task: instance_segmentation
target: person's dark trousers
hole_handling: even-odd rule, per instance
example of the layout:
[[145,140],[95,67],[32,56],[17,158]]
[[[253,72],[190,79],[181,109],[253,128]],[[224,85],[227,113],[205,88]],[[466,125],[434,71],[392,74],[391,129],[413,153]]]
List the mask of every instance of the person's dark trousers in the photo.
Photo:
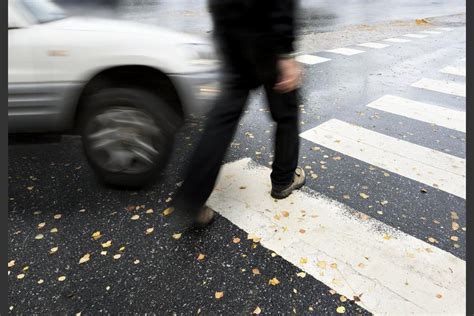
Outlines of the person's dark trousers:
[[252,78],[232,70],[240,66],[238,62],[234,62],[226,67],[227,71],[223,84],[222,93],[209,113],[202,136],[193,154],[184,180],[176,195],[174,204],[176,208],[195,215],[205,203],[212,192],[223,160],[228,147],[232,140],[242,113],[245,107],[250,90],[255,87],[247,83],[252,79],[262,83],[265,89],[272,117],[277,124],[274,147],[275,151],[271,177],[272,184],[276,186],[285,186],[291,183],[298,161],[299,150],[298,105],[298,90],[283,94],[277,93],[273,88],[278,78],[276,60],[276,56],[263,56],[256,63],[256,74]]

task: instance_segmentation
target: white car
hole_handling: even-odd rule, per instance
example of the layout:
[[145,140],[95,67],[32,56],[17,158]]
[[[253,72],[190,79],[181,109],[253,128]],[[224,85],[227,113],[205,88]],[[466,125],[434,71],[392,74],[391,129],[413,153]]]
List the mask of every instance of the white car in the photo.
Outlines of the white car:
[[133,186],[145,184],[155,179],[166,163],[173,141],[174,135],[186,116],[193,114],[200,115],[206,112],[209,104],[218,92],[219,67],[211,44],[205,39],[148,25],[123,21],[81,17],[69,17],[58,7],[48,0],[8,0],[8,113],[9,133],[52,132],[76,132],[81,134],[85,152],[92,167],[104,182],[119,185]]

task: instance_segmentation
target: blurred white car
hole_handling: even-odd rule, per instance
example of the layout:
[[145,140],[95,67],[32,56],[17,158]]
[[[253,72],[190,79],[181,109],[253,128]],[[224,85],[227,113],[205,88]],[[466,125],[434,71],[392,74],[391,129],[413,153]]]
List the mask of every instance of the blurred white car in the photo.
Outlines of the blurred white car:
[[218,65],[212,45],[204,39],[148,25],[122,21],[81,17],[69,17],[58,7],[48,0],[9,0],[8,41],[8,97],[9,133],[52,132],[76,132],[81,134],[86,155],[95,172],[107,183],[130,186],[142,185],[154,179],[164,166],[173,143],[173,136],[188,114],[205,114],[209,104],[218,92]]

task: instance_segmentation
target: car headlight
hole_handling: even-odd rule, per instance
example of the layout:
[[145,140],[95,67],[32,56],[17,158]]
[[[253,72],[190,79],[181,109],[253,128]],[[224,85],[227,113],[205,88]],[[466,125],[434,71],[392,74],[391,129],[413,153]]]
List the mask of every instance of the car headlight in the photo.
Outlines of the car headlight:
[[216,54],[215,50],[213,46],[209,44],[199,43],[189,43],[183,45],[186,55],[190,57],[188,62],[192,65],[203,65],[208,66],[220,64]]

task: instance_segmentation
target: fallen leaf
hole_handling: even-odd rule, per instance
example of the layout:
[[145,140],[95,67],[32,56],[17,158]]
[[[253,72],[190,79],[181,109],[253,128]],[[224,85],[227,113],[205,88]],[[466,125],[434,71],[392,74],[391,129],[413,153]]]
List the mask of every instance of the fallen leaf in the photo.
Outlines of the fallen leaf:
[[148,209],[147,211],[146,209],[146,214],[152,214],[153,213],[153,209]]
[[269,284],[275,286],[279,284],[281,282],[275,277],[269,280]]
[[57,228],[53,228],[49,231],[52,233],[57,233],[58,231],[58,229]]
[[38,230],[39,229],[41,229],[45,227],[46,223],[44,222],[40,223],[37,225]]
[[261,309],[257,306],[253,312],[252,314],[260,315],[259,314],[261,313]]
[[366,194],[362,192],[363,193],[359,193],[360,197],[364,199],[368,199],[369,197],[370,196]]
[[114,258],[116,260],[121,258],[121,254],[116,254],[113,256],[113,260]]
[[239,243],[241,241],[239,237],[234,237],[232,241],[234,241],[232,242],[236,244]]
[[306,277],[306,273],[304,272],[300,272],[296,274],[298,277],[305,278]]
[[387,233],[386,235],[385,233],[383,237],[385,240],[389,240],[393,238],[389,235]]
[[278,255],[274,252],[272,252],[271,255],[271,257],[275,257]]
[[40,279],[36,282],[39,284],[45,283],[44,282],[44,280],[42,279]]
[[312,179],[317,179],[318,177],[318,175],[314,173],[312,173],[311,176]]
[[458,220],[459,218],[456,212],[452,211],[451,212],[451,219],[454,220]]
[[60,214],[55,214],[53,217],[53,218],[58,220],[59,219],[63,216]]
[[51,248],[49,253],[52,254],[56,253],[58,251],[58,247],[57,246],[52,248]]
[[254,268],[253,270],[252,268],[252,273],[255,275],[260,275],[260,272],[258,268]]
[[205,259],[205,255],[201,253],[200,253],[197,258],[197,260],[201,261]]
[[63,282],[65,279],[66,281],[66,276],[59,276],[58,279],[58,281]]
[[220,299],[224,296],[224,292],[216,291],[215,293],[215,297],[216,299]]
[[245,189],[247,188],[244,186],[241,186],[238,188],[242,190]]
[[428,240],[429,242],[434,243],[438,243],[438,242],[435,238],[431,237],[429,237]]
[[330,266],[332,269],[337,269],[337,263],[331,263]]
[[29,266],[24,266],[22,270],[26,272],[27,271],[29,270]]
[[80,264],[82,264],[89,261],[90,259],[90,255],[91,254],[87,253],[82,257],[80,258],[79,263]]
[[383,200],[385,201],[382,201],[379,203],[383,206],[389,203],[387,202],[389,201]]
[[457,241],[460,239],[456,236],[452,236],[449,238],[453,241]]
[[183,233],[175,233],[171,236],[176,240],[177,240],[181,238],[182,234]]
[[14,266],[15,264],[15,260],[12,260],[8,262],[8,268],[10,268]]
[[300,264],[306,264],[308,261],[309,260],[305,257],[301,257],[303,258],[300,258]]
[[121,246],[118,251],[120,252],[124,252],[125,250],[125,246]]
[[100,254],[104,256],[106,256],[107,255],[107,251],[101,251]]
[[145,232],[146,235],[153,233],[154,229],[152,226],[151,228],[147,228]]
[[427,193],[428,191],[425,189],[423,188],[419,190],[421,191],[419,192],[423,193]]
[[346,313],[345,312],[346,310],[344,306],[340,306],[336,308],[336,312],[340,314]]
[[336,291],[332,289],[328,291],[330,292],[329,293],[333,295],[336,294]]
[[442,298],[442,294],[438,294],[440,293],[436,294],[436,298],[441,299]]
[[39,234],[35,236],[36,241],[37,240],[40,240],[44,238],[44,235],[43,234]]
[[25,276],[26,275],[22,273],[17,275],[17,279],[23,279]]
[[346,302],[347,300],[347,298],[343,295],[341,296],[340,297],[340,301],[342,302]]
[[305,229],[301,229],[298,231],[302,234],[304,234],[306,232]]
[[326,262],[324,261],[318,261],[316,265],[320,268],[322,269],[326,269]]
[[140,263],[140,260],[137,259],[133,262],[135,265]]
[[289,217],[289,212],[287,211],[282,211],[281,213],[283,217]]
[[171,215],[174,211],[174,208],[173,207],[169,207],[165,209],[162,214],[165,216]]
[[112,241],[110,240],[106,242],[101,244],[101,245],[103,248],[107,248],[111,246],[112,245]]
[[363,268],[366,266],[362,263],[359,263],[358,266],[359,268]]
[[429,24],[429,22],[427,20],[423,19],[417,19],[415,20],[417,25],[422,25]]
[[97,231],[93,233],[92,236],[93,239],[96,240],[102,237],[102,235],[100,231]]
[[459,229],[459,224],[456,222],[452,222],[452,230],[454,230],[455,231]]
[[132,220],[134,221],[139,219],[141,217],[137,214],[136,214],[132,216],[131,219]]
[[343,195],[343,198],[346,199],[350,199],[350,196],[348,195]]
[[260,242],[261,238],[262,237],[259,237],[254,234],[248,234],[248,235],[247,239],[252,240],[253,240],[254,243],[256,243]]

